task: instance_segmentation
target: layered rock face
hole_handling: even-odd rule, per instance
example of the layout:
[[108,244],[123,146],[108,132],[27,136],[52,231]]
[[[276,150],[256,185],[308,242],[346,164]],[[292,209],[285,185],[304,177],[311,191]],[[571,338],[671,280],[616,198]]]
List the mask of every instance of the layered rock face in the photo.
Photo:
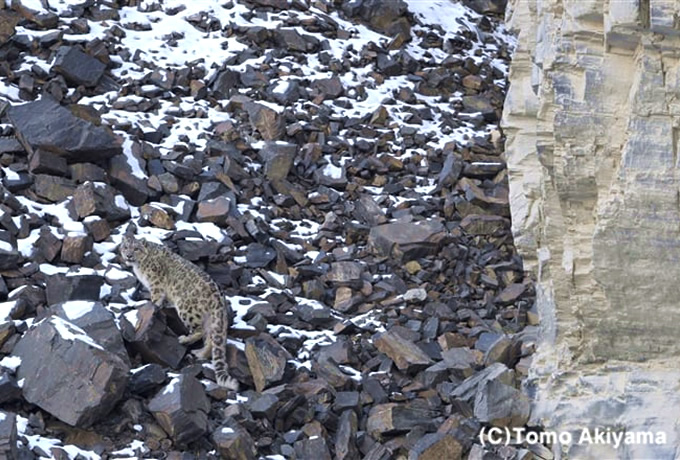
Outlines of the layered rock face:
[[[571,456],[634,458],[674,458],[678,435],[674,417],[680,404],[675,388],[678,377],[680,302],[677,284],[680,272],[680,181],[678,136],[680,123],[680,4],[661,0],[626,1],[511,0],[506,20],[518,33],[518,45],[510,71],[510,88],[503,115],[510,183],[510,195],[514,238],[528,269],[535,274],[543,337],[533,368],[536,397],[532,418],[552,430],[568,430],[575,434],[574,443],[561,449]],[[622,446],[578,444],[582,428],[613,430],[664,432],[667,444],[635,443]]]

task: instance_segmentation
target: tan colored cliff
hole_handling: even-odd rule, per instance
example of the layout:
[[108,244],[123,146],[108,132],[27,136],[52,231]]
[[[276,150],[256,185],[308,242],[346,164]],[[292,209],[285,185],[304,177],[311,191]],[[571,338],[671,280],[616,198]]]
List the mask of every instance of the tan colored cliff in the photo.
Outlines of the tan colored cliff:
[[677,458],[676,445],[680,443],[680,341],[680,56],[680,0],[508,0],[507,25],[518,32],[518,45],[510,71],[510,85],[503,118],[509,173],[513,232],[527,269],[535,273],[543,338],[531,372],[536,393],[532,419],[552,430],[569,430],[580,435],[582,428],[665,432],[668,444],[582,445],[562,446],[571,458]]

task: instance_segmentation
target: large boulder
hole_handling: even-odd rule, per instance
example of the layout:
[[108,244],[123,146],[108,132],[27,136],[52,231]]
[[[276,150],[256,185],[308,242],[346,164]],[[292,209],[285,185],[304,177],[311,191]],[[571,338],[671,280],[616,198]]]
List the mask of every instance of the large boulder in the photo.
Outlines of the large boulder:
[[103,160],[120,153],[122,148],[109,128],[102,126],[97,126],[90,122],[78,117],[51,97],[44,95],[40,100],[20,105],[14,105],[8,110],[7,115],[15,129],[17,137],[30,155],[37,149],[41,149],[63,157],[69,162],[83,162]]
[[74,324],[55,316],[42,321],[24,335],[14,348],[13,354],[22,360],[17,374],[18,380],[24,380],[23,389],[24,398],[29,402],[40,407],[62,421],[72,426],[87,427],[104,417],[122,397],[127,383],[129,367],[119,356],[105,349]]

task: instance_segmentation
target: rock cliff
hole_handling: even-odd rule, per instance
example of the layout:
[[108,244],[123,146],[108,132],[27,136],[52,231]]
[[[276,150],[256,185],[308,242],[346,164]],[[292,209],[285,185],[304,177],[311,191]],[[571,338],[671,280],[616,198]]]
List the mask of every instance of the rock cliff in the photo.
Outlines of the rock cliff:
[[[680,122],[680,4],[661,0],[591,1],[555,0],[538,1],[510,0],[506,17],[507,24],[518,33],[518,45],[510,70],[510,87],[503,114],[514,238],[526,266],[537,278],[537,306],[541,317],[543,340],[533,363],[531,387],[536,393],[532,418],[550,430],[575,432],[574,443],[562,448],[570,457],[607,458],[674,458],[679,438],[674,414],[680,403],[675,387],[680,375],[677,365],[680,348],[677,333],[680,305],[677,293],[680,263],[680,180],[678,141]],[[647,443],[579,445],[577,436],[584,427],[615,431],[664,433],[666,444]]]

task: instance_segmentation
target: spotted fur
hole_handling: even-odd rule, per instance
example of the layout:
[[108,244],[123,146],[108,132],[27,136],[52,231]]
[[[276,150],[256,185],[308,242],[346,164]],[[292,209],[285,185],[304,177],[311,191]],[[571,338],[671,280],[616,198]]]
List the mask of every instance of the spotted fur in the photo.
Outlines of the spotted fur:
[[221,386],[234,390],[238,390],[238,383],[234,378],[229,376],[226,358],[226,343],[229,324],[229,305],[225,300],[214,280],[196,265],[174,253],[164,246],[130,236],[125,236],[119,250],[124,261],[133,268],[135,275],[150,292],[152,302],[161,307],[165,301],[175,308],[184,325],[192,332],[188,335],[179,337],[180,343],[191,344],[204,337],[204,347],[196,355],[205,360],[211,355],[217,382]]

